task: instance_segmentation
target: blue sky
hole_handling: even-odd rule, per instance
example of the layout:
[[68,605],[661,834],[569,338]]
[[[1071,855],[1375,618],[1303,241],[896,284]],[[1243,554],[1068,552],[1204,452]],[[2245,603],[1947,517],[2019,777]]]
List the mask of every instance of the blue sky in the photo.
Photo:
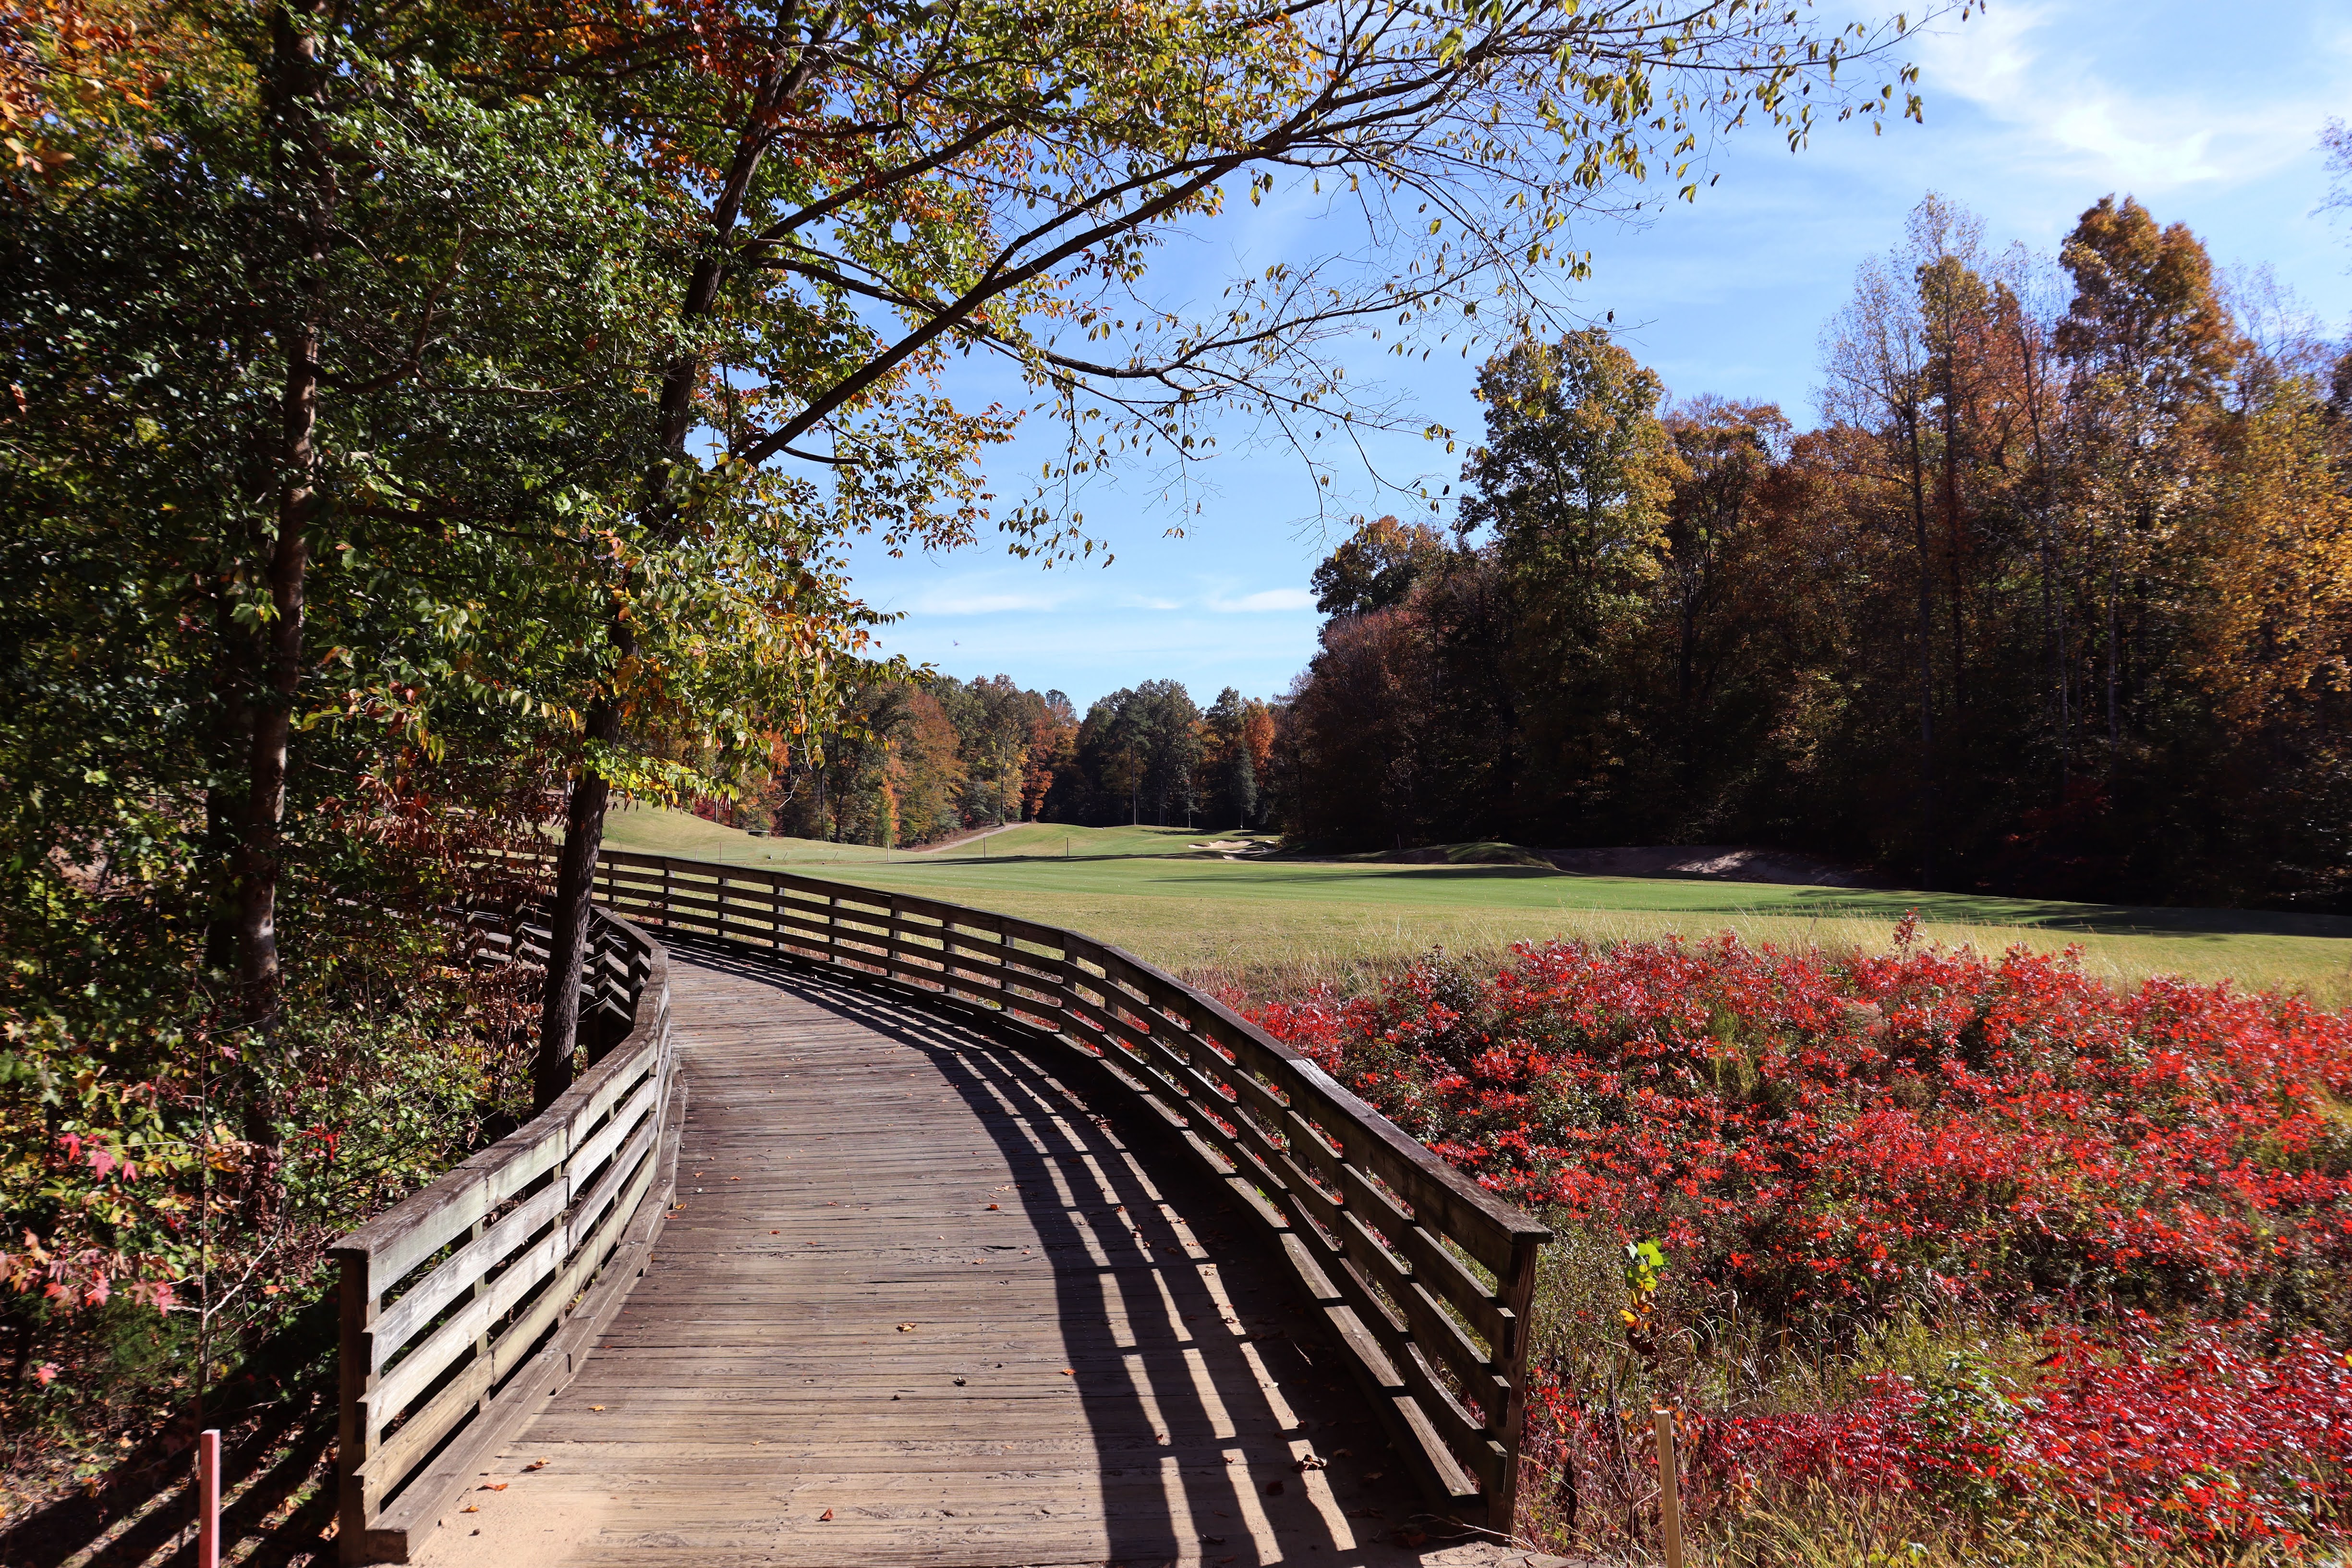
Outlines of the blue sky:
[[[1865,256],[1897,243],[1906,213],[1931,189],[1977,212],[1995,250],[2015,240],[2051,252],[2082,209],[2109,191],[2136,194],[2162,222],[2188,222],[2224,267],[2268,265],[2333,335],[2352,327],[2352,223],[2316,210],[2327,192],[2317,132],[2328,117],[2352,118],[2352,6],[2291,0],[2240,0],[2240,4],[1997,0],[1989,11],[1913,37],[1927,123],[1827,130],[1794,156],[1769,133],[1738,132],[1714,159],[1718,184],[1642,229],[1587,224],[1574,241],[1592,251],[1594,273],[1575,301],[1593,320],[1613,310],[1621,340],[1658,371],[1673,394],[1776,399],[1801,426],[1814,421],[1819,335]],[[958,552],[892,560],[875,548],[853,552],[854,580],[871,604],[906,616],[885,634],[885,647],[959,676],[1006,673],[1025,687],[1063,689],[1078,704],[1147,678],[1181,679],[1203,705],[1225,684],[1261,697],[1279,693],[1312,653],[1318,626],[1307,578],[1356,510],[1396,510],[1364,487],[1325,503],[1294,456],[1231,447],[1210,462],[1180,520],[1148,475],[1114,475],[1079,496],[1088,531],[1113,549],[1113,564],[1040,569],[986,542]],[[1219,233],[1170,264],[1202,277],[1310,241],[1305,211],[1267,207],[1246,235]],[[1471,364],[1434,354],[1399,387],[1431,416],[1476,434]],[[1045,448],[1023,440],[993,455],[991,480],[1001,496],[1023,498]],[[1410,439],[1382,449],[1396,471],[1453,479],[1460,459]]]

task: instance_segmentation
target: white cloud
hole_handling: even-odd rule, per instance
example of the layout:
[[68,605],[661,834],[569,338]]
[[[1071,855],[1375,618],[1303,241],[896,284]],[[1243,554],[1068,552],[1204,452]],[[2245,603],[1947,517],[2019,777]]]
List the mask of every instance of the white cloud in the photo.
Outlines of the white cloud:
[[909,608],[919,614],[943,616],[978,616],[1013,613],[1051,611],[1062,602],[1058,596],[1032,593],[999,593],[970,592],[946,588],[929,591],[919,595]]
[[1922,82],[1932,101],[1945,95],[1963,100],[2018,135],[2004,139],[1999,150],[2013,174],[2020,163],[2038,163],[2084,183],[2151,195],[2192,185],[2256,180],[2304,157],[2333,100],[2315,93],[2230,91],[2238,85],[2169,70],[2136,78],[2155,85],[2125,87],[2095,68],[2086,48],[2084,20],[2066,5],[2006,1],[1918,40]]
[[1307,589],[1284,588],[1262,591],[1230,599],[1212,599],[1210,607],[1220,612],[1283,612],[1313,609],[1316,603],[1315,595]]

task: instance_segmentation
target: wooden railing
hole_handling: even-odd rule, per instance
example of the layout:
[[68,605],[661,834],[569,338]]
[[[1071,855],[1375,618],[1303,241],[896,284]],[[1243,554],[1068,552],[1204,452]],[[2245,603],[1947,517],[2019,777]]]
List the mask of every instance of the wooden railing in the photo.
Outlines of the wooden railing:
[[1285,1255],[1328,1320],[1392,1440],[1435,1499],[1454,1512],[1508,1533],[1515,1510],[1528,1345],[1526,1325],[1538,1249],[1551,1232],[1471,1182],[1300,1055],[1211,998],[1127,952],[1062,929],[940,901],[768,870],[608,850],[596,882],[607,908],[674,933],[691,933],[916,992],[926,1003],[1076,1057],[1106,1086],[1156,1117],[1240,1200],[1237,1205]]
[[[591,951],[583,986],[581,1043],[592,1064],[544,1113],[338,1242],[341,1308],[339,1553],[344,1563],[405,1562],[449,1511],[480,1464],[561,1386],[641,1270],[670,1205],[684,1089],[673,1078],[667,954],[641,929],[600,911],[592,918]],[[477,963],[545,959],[547,932],[530,915],[468,919],[467,946]]]

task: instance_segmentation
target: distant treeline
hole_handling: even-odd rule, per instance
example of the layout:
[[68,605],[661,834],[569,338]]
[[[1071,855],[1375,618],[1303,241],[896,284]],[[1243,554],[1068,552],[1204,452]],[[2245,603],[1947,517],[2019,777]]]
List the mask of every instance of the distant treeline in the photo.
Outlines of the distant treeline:
[[1173,679],[1116,691],[1078,718],[1066,697],[993,679],[877,684],[859,693],[846,722],[730,809],[812,838],[914,843],[1008,820],[1275,827],[1308,848],[1379,849],[1487,837],[1549,846],[1750,841],[1844,857],[1912,883],[2064,897],[2343,908],[2352,897],[2352,353],[2326,342],[2262,274],[2224,288],[2193,234],[2112,198],[2084,213],[2053,264],[1985,249],[1976,220],[1931,196],[1823,334],[1823,426],[1801,434],[1776,406],[1702,396],[1666,405],[1661,381],[1601,329],[1514,344],[1482,367],[1486,441],[1470,453],[1451,528],[1384,518],[1363,523],[1313,574],[1325,624],[1310,667],[1272,704],[1224,690],[1204,713]]
[[2061,895],[2343,908],[2352,815],[2352,357],[2319,342],[2261,279],[2224,290],[2193,235],[2110,198],[2084,215],[2053,268],[1983,250],[1976,223],[1930,197],[1893,258],[1864,268],[1854,299],[1824,332],[1825,426],[1800,435],[1776,407],[1703,397],[1661,410],[1661,382],[1600,330],[1516,346],[1486,363],[1478,385],[1487,421],[1451,533],[1385,519],[1366,524],[1318,569],[1322,647],[1283,705],[1275,757],[1289,831],[1308,843],[1349,848],[1493,837],[1551,845],[1751,840],[1844,855],[1922,884]]
[[876,682],[859,690],[841,725],[800,749],[779,768],[755,778],[740,800],[700,802],[704,816],[802,837],[872,845],[927,843],[969,829],[1027,820],[1100,826],[1131,822],[1209,828],[1256,827],[1268,819],[1260,781],[1267,772],[1276,723],[1269,705],[1226,688],[1204,712],[1178,680],[1153,680],[1102,697],[1080,721],[1065,693],[1024,689],[1002,674],[992,678]]

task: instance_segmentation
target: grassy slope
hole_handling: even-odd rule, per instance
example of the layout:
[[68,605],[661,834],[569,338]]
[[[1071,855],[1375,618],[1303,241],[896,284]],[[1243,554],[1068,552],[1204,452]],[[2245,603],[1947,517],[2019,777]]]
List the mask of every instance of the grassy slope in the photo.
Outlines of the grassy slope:
[[918,892],[1077,929],[1193,975],[1249,984],[1345,974],[1438,944],[1472,953],[1554,935],[1643,938],[1675,931],[1693,939],[1728,928],[1750,942],[1882,949],[1905,911],[1917,910],[1927,939],[1993,952],[2020,942],[2047,951],[2079,942],[2089,971],[2126,984],[2159,973],[2305,992],[2326,1005],[2352,1005],[2352,918],[2095,905],[1979,896],[1736,883],[1703,879],[1580,877],[1516,865],[1424,865],[1240,860],[1190,847],[1241,835],[1155,828],[1020,827],[936,855],[746,836],[678,813],[637,808],[614,816],[609,840],[615,847],[744,864],[790,865],[870,886]]

